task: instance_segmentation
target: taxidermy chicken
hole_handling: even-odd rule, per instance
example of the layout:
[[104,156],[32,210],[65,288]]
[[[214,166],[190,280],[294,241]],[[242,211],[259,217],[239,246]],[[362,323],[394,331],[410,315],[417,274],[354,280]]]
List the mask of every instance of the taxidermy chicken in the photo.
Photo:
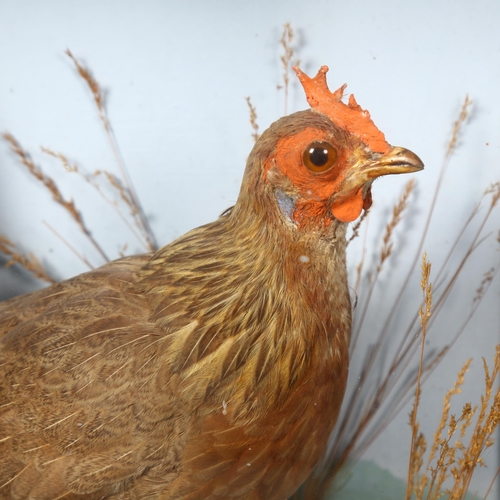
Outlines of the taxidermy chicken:
[[0,499],[183,499],[286,499],[298,488],[320,458],[336,420],[346,386],[351,315],[345,262],[347,225],[371,205],[371,184],[378,176],[419,171],[424,166],[417,156],[408,150],[391,146],[351,94],[348,104],[342,102],[344,86],[332,94],[326,85],[326,66],[312,79],[295,67],[312,109],[281,118],[262,134],[250,154],[236,205],[217,220],[190,232],[155,253],[124,258],[51,287],[0,303]]

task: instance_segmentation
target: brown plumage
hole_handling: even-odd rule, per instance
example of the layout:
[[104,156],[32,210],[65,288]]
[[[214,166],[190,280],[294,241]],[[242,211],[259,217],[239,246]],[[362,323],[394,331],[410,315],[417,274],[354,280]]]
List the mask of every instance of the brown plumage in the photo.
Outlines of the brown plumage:
[[348,349],[351,320],[345,261],[347,223],[371,203],[370,185],[376,176],[420,170],[422,163],[412,152],[390,147],[364,111],[351,99],[349,106],[340,102],[342,91],[326,93],[325,67],[311,80],[297,70],[314,109],[283,117],[262,135],[250,155],[236,207],[217,220],[192,231],[153,254],[124,258],[59,284],[0,304],[0,498],[13,499],[285,499],[297,489],[320,457],[336,419],[343,396],[348,370]]

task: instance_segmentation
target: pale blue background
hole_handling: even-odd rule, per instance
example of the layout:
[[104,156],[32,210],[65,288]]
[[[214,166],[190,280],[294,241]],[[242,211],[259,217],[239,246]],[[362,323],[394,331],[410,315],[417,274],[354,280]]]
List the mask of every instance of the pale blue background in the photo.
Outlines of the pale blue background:
[[[86,62],[106,89],[109,116],[135,186],[160,244],[165,244],[191,228],[212,220],[236,199],[245,161],[252,144],[245,96],[252,96],[262,130],[283,113],[283,94],[275,88],[281,81],[279,40],[284,22],[290,21],[297,30],[297,53],[311,75],[323,64],[330,66],[329,80],[332,90],[345,82],[391,143],[413,149],[426,162],[426,170],[418,175],[418,198],[409,220],[416,233],[408,238],[398,259],[398,267],[408,259],[430,200],[452,125],[467,92],[475,101],[474,113],[449,168],[431,234],[425,246],[436,269],[459,228],[489,182],[500,179],[500,4],[496,1],[335,1],[331,0],[287,1],[77,1],[0,1],[0,130],[12,132],[84,213],[89,226],[114,257],[126,239],[123,227],[80,180],[65,173],[59,163],[39,153],[40,144],[62,152],[89,172],[97,168],[117,169],[88,94],[63,52],[67,48]],[[17,163],[4,143],[0,143],[0,230],[27,251],[32,251],[62,279],[87,270],[41,223],[46,219],[98,265],[100,261],[67,216]],[[500,328],[498,279],[480,310],[479,315],[426,386],[421,417],[429,437],[439,418],[442,398],[466,357],[474,356],[474,366],[464,390],[464,401],[475,397],[473,390],[482,384],[480,355],[491,359]],[[441,344],[454,333],[463,311],[468,311],[480,275],[499,260],[498,244],[488,241],[463,276],[458,292],[449,302],[445,322],[437,333]],[[367,454],[400,477],[405,477],[410,435],[407,420],[406,409]],[[406,179],[394,176],[375,183],[373,194],[377,210],[369,225],[375,238]],[[0,293],[27,290],[30,285],[1,270]],[[474,484],[482,491],[498,462],[493,448],[484,456],[490,466]],[[373,301],[377,308],[369,319],[374,325],[391,298],[380,291]],[[308,107],[296,82],[292,83],[290,109],[295,110]],[[417,275],[414,282],[414,297],[404,301],[415,312],[420,294]],[[396,282],[402,273],[398,270],[384,274],[385,282]],[[499,231],[499,212],[488,230]],[[131,238],[128,252],[142,251]],[[349,262],[357,264],[356,247]]]

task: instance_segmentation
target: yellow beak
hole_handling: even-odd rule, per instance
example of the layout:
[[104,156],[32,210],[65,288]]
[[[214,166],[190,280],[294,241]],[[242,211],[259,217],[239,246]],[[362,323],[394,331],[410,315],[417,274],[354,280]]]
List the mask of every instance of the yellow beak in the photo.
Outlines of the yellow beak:
[[417,155],[406,149],[398,147],[393,147],[383,155],[375,154],[369,159],[364,158],[351,166],[347,172],[340,190],[336,193],[331,206],[332,214],[338,219],[345,222],[351,222],[359,216],[362,210],[371,207],[371,196],[370,187],[375,178],[385,175],[417,172],[424,168],[424,164]]

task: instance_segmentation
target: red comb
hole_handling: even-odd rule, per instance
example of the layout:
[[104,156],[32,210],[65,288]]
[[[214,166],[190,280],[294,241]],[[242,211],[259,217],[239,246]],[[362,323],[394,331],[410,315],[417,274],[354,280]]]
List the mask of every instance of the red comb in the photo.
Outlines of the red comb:
[[314,78],[309,77],[297,67],[294,66],[293,69],[297,75],[305,91],[308,102],[312,109],[326,115],[337,125],[351,133],[356,135],[375,152],[384,153],[388,151],[391,147],[387,142],[383,133],[379,130],[371,119],[370,114],[367,110],[363,110],[357,103],[353,94],[350,95],[348,105],[342,102],[343,93],[347,85],[345,84],[333,93],[329,90],[326,80],[327,66],[322,66]]

